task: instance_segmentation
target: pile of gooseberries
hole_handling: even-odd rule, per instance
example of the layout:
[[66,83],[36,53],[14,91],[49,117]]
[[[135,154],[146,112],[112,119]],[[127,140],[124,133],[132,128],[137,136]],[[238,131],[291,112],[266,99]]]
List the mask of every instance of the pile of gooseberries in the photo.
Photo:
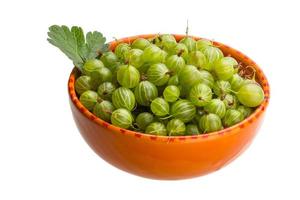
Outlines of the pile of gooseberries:
[[96,116],[118,127],[154,135],[169,136],[198,135],[218,131],[236,124],[248,117],[264,100],[264,93],[261,87],[255,80],[255,74],[250,78],[242,75],[238,70],[242,65],[234,58],[228,55],[224,55],[222,51],[210,41],[204,39],[196,40],[188,35],[178,42],[172,34],[162,34],[149,39],[137,38],[131,44],[119,42],[114,50],[103,53],[99,58],[86,61],[83,67],[82,74],[76,79],[75,88],[81,103]]

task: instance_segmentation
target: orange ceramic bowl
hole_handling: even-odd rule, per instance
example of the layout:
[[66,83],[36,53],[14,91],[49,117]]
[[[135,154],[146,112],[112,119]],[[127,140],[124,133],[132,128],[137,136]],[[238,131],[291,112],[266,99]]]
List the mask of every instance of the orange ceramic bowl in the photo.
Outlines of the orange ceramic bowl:
[[[165,136],[154,136],[123,129],[112,125],[98,118],[90,112],[81,104],[76,95],[74,87],[75,78],[79,75],[75,68],[71,74],[68,83],[68,90],[70,98],[70,104],[74,119],[79,130],[84,139],[95,152],[106,161],[116,167],[130,173],[140,176],[155,179],[183,179],[197,177],[218,170],[232,161],[236,158],[249,146],[257,132],[263,120],[264,116],[269,100],[269,84],[264,74],[255,62],[240,52],[228,46],[217,42],[213,42],[223,51],[224,55],[230,55],[245,65],[253,66],[257,72],[257,80],[263,88],[265,94],[265,98],[262,104],[257,108],[253,114],[238,124],[220,131],[202,135],[192,136],[169,137]],[[155,35],[141,35],[139,36],[129,37],[119,40],[128,43],[139,37],[149,38]],[[116,42],[111,42],[109,47],[113,50],[116,46]],[[178,41],[185,35],[174,35]],[[200,39],[196,36],[195,39]]]

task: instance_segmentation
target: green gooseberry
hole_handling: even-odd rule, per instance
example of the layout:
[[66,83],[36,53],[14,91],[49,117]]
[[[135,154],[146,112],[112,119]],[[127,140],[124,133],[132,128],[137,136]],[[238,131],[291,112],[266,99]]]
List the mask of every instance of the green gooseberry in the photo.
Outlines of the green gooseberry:
[[186,60],[187,60],[188,55],[189,51],[186,45],[182,43],[177,43],[171,52],[171,54],[175,54],[182,57]]
[[147,72],[147,80],[151,82],[155,85],[157,86],[161,86],[167,83],[169,79],[170,75],[169,69],[167,68],[165,64],[161,63],[157,63],[150,66]]
[[179,82],[178,75],[174,75],[170,77],[168,83],[168,85],[174,85],[178,86],[179,84]]
[[203,50],[202,48],[202,52],[206,57],[207,61],[203,68],[204,69],[210,71],[214,68],[213,67],[217,61],[224,57],[223,54],[223,53],[219,48],[212,46],[206,46]]
[[225,95],[230,93],[231,91],[231,86],[229,82],[228,81],[218,80],[220,81],[216,81],[213,87],[213,90],[214,94],[215,94],[220,97],[224,96]]
[[138,49],[131,49],[128,54],[128,63],[133,66],[137,68],[141,67],[142,66],[144,62],[142,58],[143,52],[142,50]]
[[183,38],[182,38],[179,43],[180,43],[184,44],[187,48],[189,52],[191,52],[195,50],[196,48],[196,41],[191,37],[187,36]]
[[199,78],[201,75],[199,71],[195,66],[191,65],[186,65],[180,72],[178,75],[179,84],[183,86],[183,87],[188,90],[195,84],[200,82]]
[[261,87],[257,84],[245,84],[247,85],[243,85],[236,94],[239,101],[239,102],[248,107],[256,107],[260,105],[263,102],[264,98],[264,92]]
[[143,53],[142,58],[145,63],[153,64],[157,63],[161,63],[165,61],[166,56],[166,52],[162,50],[158,47],[152,44],[145,48]]
[[196,41],[196,50],[201,51],[207,47],[208,46],[213,46],[213,43],[211,41],[204,39],[200,39]]
[[224,61],[227,61],[225,62],[234,66],[232,67],[237,67],[239,65],[236,59],[230,56],[227,56],[221,59]]
[[98,117],[105,121],[110,122],[112,112],[113,112],[115,108],[114,108],[113,104],[109,101],[103,100],[105,101],[99,102],[101,103],[96,103],[96,104],[93,109],[93,113]]
[[137,127],[141,130],[145,130],[148,125],[154,121],[154,117],[151,113],[147,112],[143,112],[137,115],[136,120],[135,119]]
[[199,121],[199,126],[203,133],[207,133],[221,130],[222,129],[223,129],[222,123],[220,117],[218,115],[211,113],[210,113],[201,117]]
[[167,136],[167,130],[164,124],[160,122],[154,122],[150,123],[147,127],[146,126],[145,133],[153,135],[166,136]]
[[149,38],[149,42],[154,45],[162,49],[163,48],[162,44],[162,40],[159,34],[157,35],[153,36],[155,37]]
[[204,54],[200,51],[193,51],[189,53],[187,61],[188,64],[196,66],[199,69],[203,69],[207,61],[206,62],[206,58]]
[[84,63],[83,68],[83,74],[88,76],[92,76],[91,75],[92,72],[104,67],[104,65],[100,60],[96,59],[90,59],[92,60],[88,60]]
[[174,102],[178,99],[180,95],[180,91],[178,87],[174,85],[170,85],[168,86],[164,89],[163,94],[164,99],[168,102]]
[[238,74],[234,74],[230,80],[231,88],[232,90],[237,92],[240,88],[243,84],[244,86],[245,80]]
[[84,92],[80,95],[80,101],[83,105],[86,108],[90,111],[92,111],[94,107],[99,100],[99,96],[98,96],[97,92],[90,90],[88,90]]
[[179,99],[181,100],[178,100],[171,105],[171,110],[170,112],[172,117],[175,118],[182,120],[185,123],[190,121],[195,117],[196,113],[196,108],[193,104],[193,103],[189,101],[184,99]]
[[112,73],[108,68],[104,67],[101,68],[94,71],[90,74],[93,87],[94,90],[97,90],[98,87],[101,83],[106,82],[111,82],[112,80]]
[[118,58],[119,59],[123,61],[127,61],[128,59],[128,54],[131,48],[129,44],[125,43],[119,43],[116,47],[114,51],[115,54]]
[[205,70],[199,70],[199,74],[198,79],[199,79],[199,83],[202,83],[207,85],[211,88],[213,87],[214,83],[214,78],[211,73]]
[[240,104],[237,108],[237,110],[241,112],[242,113],[244,118],[246,118],[251,115],[252,111],[253,113],[253,108],[248,107],[241,105]]
[[157,116],[161,117],[165,116],[169,114],[169,110],[170,110],[168,102],[164,99],[159,97],[155,99],[151,102],[150,106],[152,113],[153,113]]
[[104,52],[100,58],[101,61],[103,62],[104,66],[111,70],[113,72],[115,71],[116,67],[120,64],[118,60],[118,58],[115,54],[114,52],[110,51],[106,52]]
[[231,59],[234,59],[231,57],[223,57],[215,63],[214,68],[214,70],[213,68],[215,74],[219,80],[227,80],[231,79],[235,71],[234,67],[238,64],[237,61]]
[[223,123],[225,127],[229,127],[234,125],[242,121],[244,118],[243,114],[239,111],[234,109],[230,109],[228,110],[227,110],[225,115],[223,119]]
[[210,89],[207,85],[200,83],[199,83],[195,85],[191,88],[189,95],[189,99],[194,105],[199,107],[204,106],[209,103],[212,98],[212,92],[211,87]]
[[201,133],[197,125],[195,124],[187,124],[186,127],[186,135],[197,135],[201,134]]
[[185,67],[185,60],[181,57],[177,55],[173,55],[169,56],[166,60],[166,63],[165,63],[167,67],[171,72],[177,74],[175,73],[179,73],[181,69]]
[[109,82],[105,82],[101,84],[100,84],[98,88],[97,92],[101,99],[106,100],[111,100],[113,91],[117,88],[116,87],[113,83]]
[[201,134],[201,133],[197,125],[195,124],[187,124],[186,127],[186,131],[185,129],[186,135],[197,135]]
[[162,48],[166,51],[169,52],[171,52],[174,48],[176,46],[177,42],[174,36],[170,34],[162,34],[164,35],[160,35]]
[[226,94],[223,96],[219,98],[225,103],[226,109],[235,109],[238,105],[238,100],[236,96],[231,94]]
[[121,128],[125,128],[126,129],[132,126],[133,120],[133,118],[131,112],[126,109],[122,108],[120,108],[113,111],[111,117],[111,123],[116,126]]
[[138,38],[136,39],[135,39],[131,45],[132,48],[135,49],[139,49],[143,50],[148,46],[151,44],[147,39],[142,38]]
[[123,65],[121,66],[120,66],[117,72],[117,79],[120,85],[127,88],[133,88],[137,86],[140,80],[140,74],[139,72],[134,66],[130,65]]
[[76,92],[80,95],[84,92],[88,90],[91,90],[92,89],[92,85],[91,78],[88,76],[84,75],[79,77],[78,77],[75,82],[75,88]]
[[135,107],[136,106],[135,97],[133,93],[130,89],[124,87],[120,87],[115,90],[114,91],[112,95],[112,101],[113,105],[117,108],[124,108],[130,111],[132,111]]
[[220,118],[223,118],[225,116],[226,110],[226,106],[224,102],[219,99],[212,99],[204,108],[205,111],[209,113],[217,114]]
[[169,137],[170,136],[183,136],[185,134],[186,130],[186,128],[184,122],[179,119],[173,119],[169,121],[167,125],[167,129]]
[[[138,69],[141,75],[142,74],[143,75],[146,74],[147,71],[151,65],[152,64],[147,63],[145,63],[140,67]],[[143,78],[140,79],[145,80]],[[142,77],[144,76],[140,76]]]
[[158,91],[156,86],[152,83],[148,81],[141,81],[135,89],[134,92],[135,97],[138,104],[145,106],[149,106],[152,100],[154,100],[158,95]]

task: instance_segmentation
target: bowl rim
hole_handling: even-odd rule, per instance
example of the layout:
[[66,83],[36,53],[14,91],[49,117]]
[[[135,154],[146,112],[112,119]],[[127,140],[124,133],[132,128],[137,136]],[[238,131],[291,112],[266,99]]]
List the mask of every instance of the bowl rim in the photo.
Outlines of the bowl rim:
[[[82,105],[78,98],[76,94],[74,85],[75,83],[75,77],[76,67],[74,67],[69,77],[68,84],[68,91],[70,99],[74,106],[78,109],[80,113],[93,122],[111,131],[133,136],[139,138],[143,137],[154,141],[158,140],[169,141],[173,141],[180,140],[180,141],[192,139],[192,140],[199,139],[216,138],[221,137],[225,135],[231,134],[235,134],[239,133],[241,129],[243,129],[248,126],[256,120],[265,112],[268,105],[269,105],[270,93],[270,87],[267,78],[261,68],[251,59],[247,56],[241,52],[229,46],[222,43],[216,41],[212,41],[214,45],[218,46],[232,52],[234,52],[248,62],[250,62],[252,67],[256,68],[256,74],[260,81],[260,84],[265,94],[265,97],[261,105],[255,109],[253,113],[245,119],[237,124],[219,131],[211,132],[207,134],[192,135],[180,136],[164,136],[152,135],[148,134],[125,129],[115,126],[97,117],[91,112]],[[159,34],[142,34],[123,38],[113,41],[109,43],[109,49],[113,50],[118,43],[123,42],[130,43],[138,38],[143,38],[147,39],[155,36]],[[172,34],[176,39],[177,41],[181,39],[187,35],[179,34]],[[202,37],[190,36],[196,40],[203,39],[207,39]]]

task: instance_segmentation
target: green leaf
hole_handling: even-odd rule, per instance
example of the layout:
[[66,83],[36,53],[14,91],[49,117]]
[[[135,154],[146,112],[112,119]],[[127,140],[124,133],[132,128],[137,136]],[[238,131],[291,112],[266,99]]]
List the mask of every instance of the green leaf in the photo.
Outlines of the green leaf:
[[102,33],[95,31],[93,32],[88,32],[86,36],[87,48],[87,53],[85,58],[88,59],[92,59],[96,57],[102,52],[107,51],[107,47],[105,44],[106,39],[107,38],[103,37]]
[[74,65],[81,67],[83,64],[83,60],[78,51],[76,36],[71,32],[69,28],[65,26],[60,26],[54,25],[49,28],[48,36],[50,37],[47,40],[53,45],[60,49],[67,57],[73,61]]
[[74,35],[76,39],[77,45],[77,49],[78,53],[81,58],[84,58],[86,53],[85,40],[84,32],[83,31],[81,27],[73,26],[71,29],[71,31]]
[[81,27],[74,26],[70,29],[64,25],[61,26],[55,25],[49,27],[48,38],[47,40],[53,45],[60,49],[68,58],[72,60],[75,66],[82,70],[82,67],[85,61],[89,59],[93,59],[97,57],[101,53],[108,51],[108,46],[106,43],[105,45],[106,39],[101,33],[96,31],[87,33],[86,38],[83,31]]

